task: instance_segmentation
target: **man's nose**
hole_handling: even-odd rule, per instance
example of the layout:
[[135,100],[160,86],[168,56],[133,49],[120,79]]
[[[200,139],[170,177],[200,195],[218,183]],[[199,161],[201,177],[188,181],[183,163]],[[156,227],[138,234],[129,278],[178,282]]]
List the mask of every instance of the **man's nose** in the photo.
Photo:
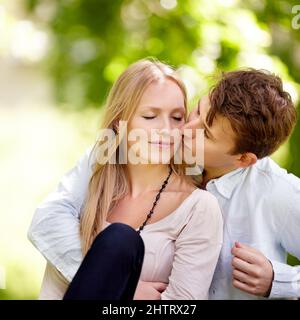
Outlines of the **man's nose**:
[[194,120],[198,118],[199,118],[198,109],[198,108],[199,107],[195,106],[190,113],[188,117],[187,122],[193,121]]
[[183,135],[191,130],[192,134],[192,138],[194,138],[196,135],[196,130],[202,128],[200,117],[199,116],[189,121],[181,128],[181,131],[182,135]]

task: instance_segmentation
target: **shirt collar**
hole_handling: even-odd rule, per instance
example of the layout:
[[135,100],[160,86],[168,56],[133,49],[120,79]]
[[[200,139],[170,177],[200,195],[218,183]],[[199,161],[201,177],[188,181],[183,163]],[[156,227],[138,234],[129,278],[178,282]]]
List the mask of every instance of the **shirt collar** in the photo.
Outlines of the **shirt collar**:
[[233,191],[241,180],[242,177],[247,170],[249,168],[239,168],[235,170],[230,172],[219,178],[214,179],[210,180],[207,184],[206,189],[209,190],[210,185],[213,184],[215,185],[218,192],[224,197],[228,199],[230,199]]

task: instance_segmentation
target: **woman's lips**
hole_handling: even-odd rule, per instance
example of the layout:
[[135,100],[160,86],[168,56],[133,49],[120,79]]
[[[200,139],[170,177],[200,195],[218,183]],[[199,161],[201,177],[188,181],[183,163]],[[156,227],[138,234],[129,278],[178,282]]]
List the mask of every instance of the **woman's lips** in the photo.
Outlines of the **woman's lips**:
[[166,142],[161,141],[157,142],[149,142],[149,144],[150,144],[161,147],[170,147],[174,145],[174,143],[170,142]]

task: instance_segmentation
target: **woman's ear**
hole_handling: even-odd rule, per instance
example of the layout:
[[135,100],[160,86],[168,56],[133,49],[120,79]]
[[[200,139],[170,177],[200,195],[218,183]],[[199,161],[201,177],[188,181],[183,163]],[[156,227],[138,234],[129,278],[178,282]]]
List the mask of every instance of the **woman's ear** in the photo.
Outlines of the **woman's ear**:
[[257,161],[257,157],[254,153],[248,152],[240,155],[240,156],[237,160],[237,167],[244,168],[248,167],[255,164]]

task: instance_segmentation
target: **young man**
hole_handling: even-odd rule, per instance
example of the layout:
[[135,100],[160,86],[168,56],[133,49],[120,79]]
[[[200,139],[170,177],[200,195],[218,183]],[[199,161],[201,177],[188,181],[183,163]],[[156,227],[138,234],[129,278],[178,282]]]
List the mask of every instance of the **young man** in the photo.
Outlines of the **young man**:
[[300,258],[300,179],[282,169],[268,157],[288,138],[296,122],[296,111],[288,93],[283,90],[280,78],[266,72],[255,70],[226,72],[207,97],[202,98],[191,114],[186,128],[203,128],[205,135],[203,187],[217,197],[222,210],[224,221],[224,242],[210,291],[210,299],[251,299],[257,296],[276,298],[300,297],[300,266],[292,267],[286,264],[287,252]]
[[[210,299],[251,299],[259,297],[268,297],[272,298],[300,296],[300,267],[291,267],[286,264],[287,251],[300,258],[300,180],[279,167],[268,157],[287,139],[296,121],[296,112],[289,96],[282,88],[282,81],[273,75],[255,70],[227,72],[207,97],[202,98],[198,106],[190,115],[190,122],[184,127],[193,129],[202,128],[205,132],[205,138],[203,186],[217,197],[224,217],[224,242],[210,291]],[[86,190],[90,173],[90,167],[87,153],[73,170],[63,178],[59,187],[36,211],[28,236],[33,243],[44,255],[68,280],[72,279],[82,259],[78,229],[80,212],[79,199]],[[165,288],[163,283],[140,283],[137,290],[139,298],[150,299]]]

